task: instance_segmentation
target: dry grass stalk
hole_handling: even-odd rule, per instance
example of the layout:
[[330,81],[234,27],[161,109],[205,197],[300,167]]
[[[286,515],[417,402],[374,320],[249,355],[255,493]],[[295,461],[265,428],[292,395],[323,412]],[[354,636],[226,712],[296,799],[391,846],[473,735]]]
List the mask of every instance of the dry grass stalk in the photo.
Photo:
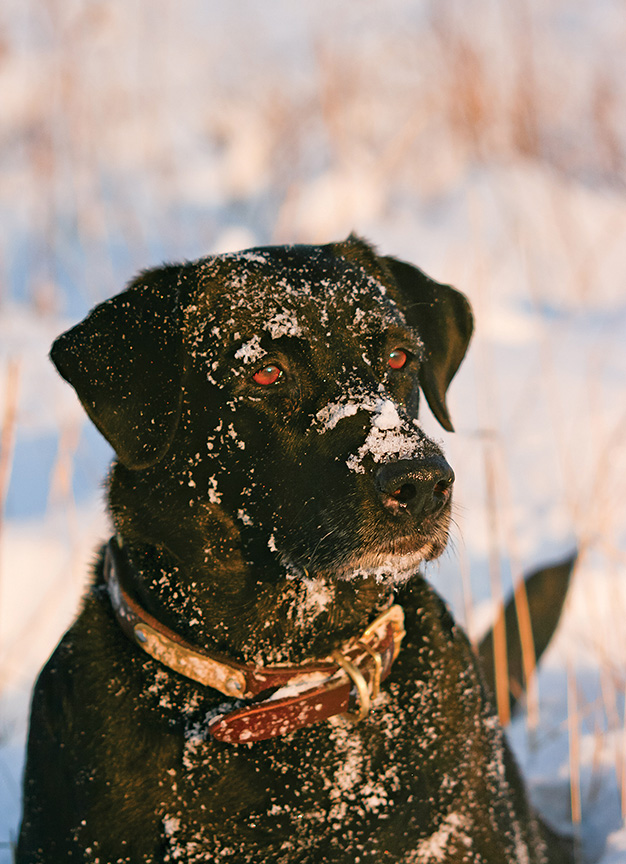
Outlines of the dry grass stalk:
[[[502,576],[500,567],[498,509],[496,495],[496,476],[491,442],[486,440],[483,448],[486,486],[486,504],[489,527],[489,573],[492,598],[498,610],[503,608]],[[510,700],[505,618],[503,614],[497,614],[493,626],[494,666],[497,708],[500,721],[504,726],[510,722]]]
[[80,441],[81,426],[80,422],[62,425],[60,432],[57,455],[50,477],[49,488],[49,501],[52,506],[59,501],[66,501],[75,508],[75,502],[73,496],[72,480],[73,474],[73,460]]
[[525,685],[528,727],[533,731],[538,728],[540,718],[538,688],[535,674],[536,666],[536,656],[526,584],[522,574],[519,575],[514,592],[514,599],[519,629]]
[[609,731],[614,737],[614,744],[612,748],[615,761],[615,772],[623,816],[625,803],[623,798],[624,782],[624,746],[622,724],[619,715],[616,683],[608,668],[601,664],[600,671],[600,681],[602,700],[607,721]]
[[535,731],[539,724],[539,699],[536,675],[536,653],[526,584],[521,564],[521,559],[512,519],[513,507],[513,499],[502,441],[500,441],[499,489],[503,500],[501,508],[505,531],[507,552],[511,565],[514,588],[514,599],[521,650],[528,728]]
[[575,826],[580,826],[582,819],[580,769],[581,764],[580,755],[580,722],[578,710],[578,701],[577,684],[573,664],[568,662],[567,680],[568,725],[569,737],[569,765],[572,821]]
[[[483,435],[483,451],[488,539],[488,565],[491,594],[496,613],[493,630],[494,671],[496,704],[500,721],[505,726],[510,720],[510,700],[505,618],[500,612],[503,608],[502,576],[500,562],[499,521],[495,457],[494,433],[485,431]],[[487,342],[477,335],[476,342],[479,376],[482,383],[479,393],[480,401],[480,421],[482,430],[490,430],[494,428],[491,417],[491,407],[493,403],[493,365],[490,361]],[[475,280],[478,290],[476,313],[478,319],[484,318],[487,309],[484,285],[485,262],[478,252],[475,264]],[[479,202],[474,195],[470,201],[472,223],[478,233],[481,223],[481,212]],[[478,242],[475,249],[482,248]]]
[[467,554],[464,546],[461,542],[458,557],[462,591],[465,627],[474,648],[477,648],[474,625],[474,613],[471,583],[471,578],[470,567]]
[[0,527],[8,490],[17,419],[17,412],[19,392],[19,383],[20,365],[18,360],[9,359],[6,371],[6,378],[5,401],[2,420],[2,425],[0,429]]
[[620,787],[619,787],[621,802],[621,814],[624,820],[626,820],[626,709],[624,715],[622,732],[621,753],[620,778]]
[[[9,359],[6,371],[5,401],[0,432],[0,545],[2,540],[4,510],[8,492],[16,433],[18,404],[19,398],[19,387],[20,365],[18,360]],[[1,571],[0,573],[0,588],[1,586]]]
[[83,578],[76,564],[79,560],[80,532],[77,517],[77,507],[73,488],[74,458],[79,445],[82,425],[81,420],[73,423],[62,425],[60,430],[57,457],[52,471],[49,485],[48,508],[49,512],[64,506],[69,536],[69,548],[71,564],[70,569],[76,584],[82,584]]
[[622,111],[620,96],[616,91],[615,83],[611,81],[604,70],[600,70],[597,74],[592,99],[592,115],[595,135],[604,173],[618,177],[623,174],[624,158],[622,139],[618,126],[618,119]]

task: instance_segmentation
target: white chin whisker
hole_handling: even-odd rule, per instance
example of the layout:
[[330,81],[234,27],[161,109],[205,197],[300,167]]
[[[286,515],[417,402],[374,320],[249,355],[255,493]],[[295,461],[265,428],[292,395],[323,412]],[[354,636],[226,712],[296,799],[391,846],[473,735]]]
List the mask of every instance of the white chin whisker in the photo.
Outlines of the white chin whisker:
[[364,555],[355,560],[348,562],[335,572],[336,578],[345,581],[361,578],[374,578],[377,583],[381,584],[398,585],[402,584],[415,574],[425,557],[426,547],[414,552],[403,554],[399,554],[372,552]]

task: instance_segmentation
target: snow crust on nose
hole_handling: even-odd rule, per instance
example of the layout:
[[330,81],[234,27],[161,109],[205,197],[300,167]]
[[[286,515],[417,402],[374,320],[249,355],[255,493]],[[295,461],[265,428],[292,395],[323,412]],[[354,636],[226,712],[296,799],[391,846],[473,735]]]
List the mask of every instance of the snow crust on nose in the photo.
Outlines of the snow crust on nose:
[[392,400],[381,398],[368,394],[357,398],[348,398],[347,400],[328,404],[316,413],[316,420],[321,426],[321,433],[333,429],[342,419],[353,416],[359,411],[367,411],[373,415],[372,425],[381,430],[401,428],[402,423],[395,404]]
[[372,421],[372,425],[378,429],[383,430],[398,429],[402,424],[395,405],[391,400],[380,400],[376,405],[374,411],[375,416]]
[[328,404],[316,414],[316,421],[320,426],[320,435],[334,428],[341,420],[355,415],[359,411],[368,411],[371,415],[371,426],[363,445],[347,459],[346,463],[350,470],[359,473],[366,473],[362,461],[367,456],[377,463],[391,459],[410,459],[419,458],[424,452],[426,439],[417,420],[400,416],[397,405],[390,399],[377,394],[366,393],[359,396]]

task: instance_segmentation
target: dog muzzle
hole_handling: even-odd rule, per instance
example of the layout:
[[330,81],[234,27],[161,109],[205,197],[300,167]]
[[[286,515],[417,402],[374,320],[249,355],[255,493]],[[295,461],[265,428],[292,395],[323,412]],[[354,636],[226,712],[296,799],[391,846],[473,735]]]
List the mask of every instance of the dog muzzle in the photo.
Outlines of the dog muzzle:
[[124,633],[150,656],[170,669],[200,685],[210,687],[231,698],[250,703],[212,718],[207,728],[215,739],[234,744],[251,742],[282,736],[337,715],[345,715],[356,723],[366,717],[399,652],[405,634],[403,608],[396,604],[390,606],[357,637],[350,640],[328,657],[293,665],[256,666],[239,663],[223,656],[191,645],[144,610],[128,592],[125,574],[132,568],[127,556],[116,537],[105,546],[104,577],[115,616]]

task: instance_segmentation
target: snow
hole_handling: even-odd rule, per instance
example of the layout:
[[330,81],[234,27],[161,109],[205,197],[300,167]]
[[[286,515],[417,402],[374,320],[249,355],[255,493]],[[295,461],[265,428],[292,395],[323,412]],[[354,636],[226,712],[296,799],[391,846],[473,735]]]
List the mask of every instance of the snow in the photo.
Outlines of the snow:
[[305,596],[303,604],[303,612],[306,617],[307,614],[315,617],[323,612],[334,599],[334,593],[331,587],[326,582],[319,578],[315,578],[303,577],[302,582],[305,589]]
[[217,480],[215,476],[211,476],[208,481],[207,491],[208,499],[211,503],[215,504],[219,504],[222,500],[222,496],[218,489]]
[[371,416],[371,428],[365,441],[356,454],[352,454],[347,461],[348,468],[357,473],[364,473],[362,462],[365,456],[369,456],[378,463],[390,458],[404,459],[413,457],[423,451],[423,440],[418,423],[400,417],[394,403],[388,399],[382,399],[376,391],[364,392],[355,388],[355,393],[346,392],[344,401],[326,405],[316,413],[316,421],[322,433],[334,429],[341,420],[355,415],[360,411],[370,412]]
[[418,568],[426,556],[426,548],[409,554],[397,554],[390,555],[380,554],[362,557],[357,568],[349,567],[337,574],[338,578],[349,580],[362,578],[366,579],[373,577],[378,584],[386,585],[391,589],[398,587],[405,583]]
[[354,415],[363,408],[363,404],[357,404],[353,402],[347,402],[345,403],[331,403],[327,405],[316,414],[316,419],[322,426],[322,430],[330,430],[334,428],[340,420]]
[[[19,790],[28,699],[33,677],[77,609],[94,551],[110,530],[100,502],[110,452],[46,357],[53,338],[147,265],[276,242],[327,242],[357,231],[374,241],[381,253],[400,256],[467,293],[476,312],[476,339],[448,394],[456,435],[442,433],[423,405],[419,423],[442,444],[455,473],[455,523],[450,550],[426,572],[474,635],[492,607],[488,561],[496,554],[503,591],[509,592],[521,573],[579,547],[580,559],[561,627],[540,671],[538,727],[522,712],[508,730],[537,804],[562,828],[571,828],[569,779],[581,788],[581,837],[588,862],[626,862],[626,831],[623,826],[626,570],[626,261],[623,169],[626,144],[624,10],[619,0],[531,0],[513,7],[476,0],[470,14],[453,0],[350,3],[346,0],[228,4],[198,0],[154,14],[150,3],[60,4],[45,10],[33,0],[6,0],[1,13],[5,34],[0,78],[4,130],[0,166],[0,429],[6,428],[14,365],[18,395],[8,478],[0,476],[0,863],[8,864],[19,815]],[[366,452],[376,460],[410,453],[415,433],[378,395],[354,393],[318,412],[318,429],[326,431],[364,409],[371,423],[364,449],[350,459],[357,472]],[[269,336],[298,335],[298,321],[289,313],[273,321]],[[580,738],[580,766],[571,765],[569,742],[574,733]],[[244,252],[247,264],[263,266],[263,254]],[[240,359],[250,362],[256,346],[247,341]],[[311,591],[311,609],[322,608],[324,596]]]
[[261,347],[259,336],[255,334],[248,342],[242,344],[240,348],[235,353],[235,359],[239,359],[243,361],[244,364],[249,364],[254,363],[261,359],[267,352]]
[[384,430],[397,429],[402,425],[394,403],[389,400],[382,400],[376,409],[376,415],[373,420],[373,426],[379,430]]
[[276,313],[267,323],[266,328],[269,332],[272,339],[278,339],[283,336],[302,336],[302,330],[296,318],[286,313]]
[[626,859],[626,831],[621,831],[610,834],[608,838],[606,850],[602,860],[602,864],[622,864]]
[[424,438],[416,433],[417,424],[411,424],[407,421],[401,422],[394,408],[393,416],[388,412],[374,415],[371,428],[364,443],[358,450],[358,455],[352,455],[347,461],[348,467],[359,474],[364,472],[362,461],[365,456],[371,456],[374,462],[379,463],[391,459],[405,459],[418,457],[424,450]]
[[456,813],[450,813],[443,821],[436,832],[428,840],[421,842],[407,864],[429,864],[429,862],[446,861],[446,847],[451,837],[458,836],[468,847],[471,847],[471,839],[464,832],[465,827],[463,815]]

